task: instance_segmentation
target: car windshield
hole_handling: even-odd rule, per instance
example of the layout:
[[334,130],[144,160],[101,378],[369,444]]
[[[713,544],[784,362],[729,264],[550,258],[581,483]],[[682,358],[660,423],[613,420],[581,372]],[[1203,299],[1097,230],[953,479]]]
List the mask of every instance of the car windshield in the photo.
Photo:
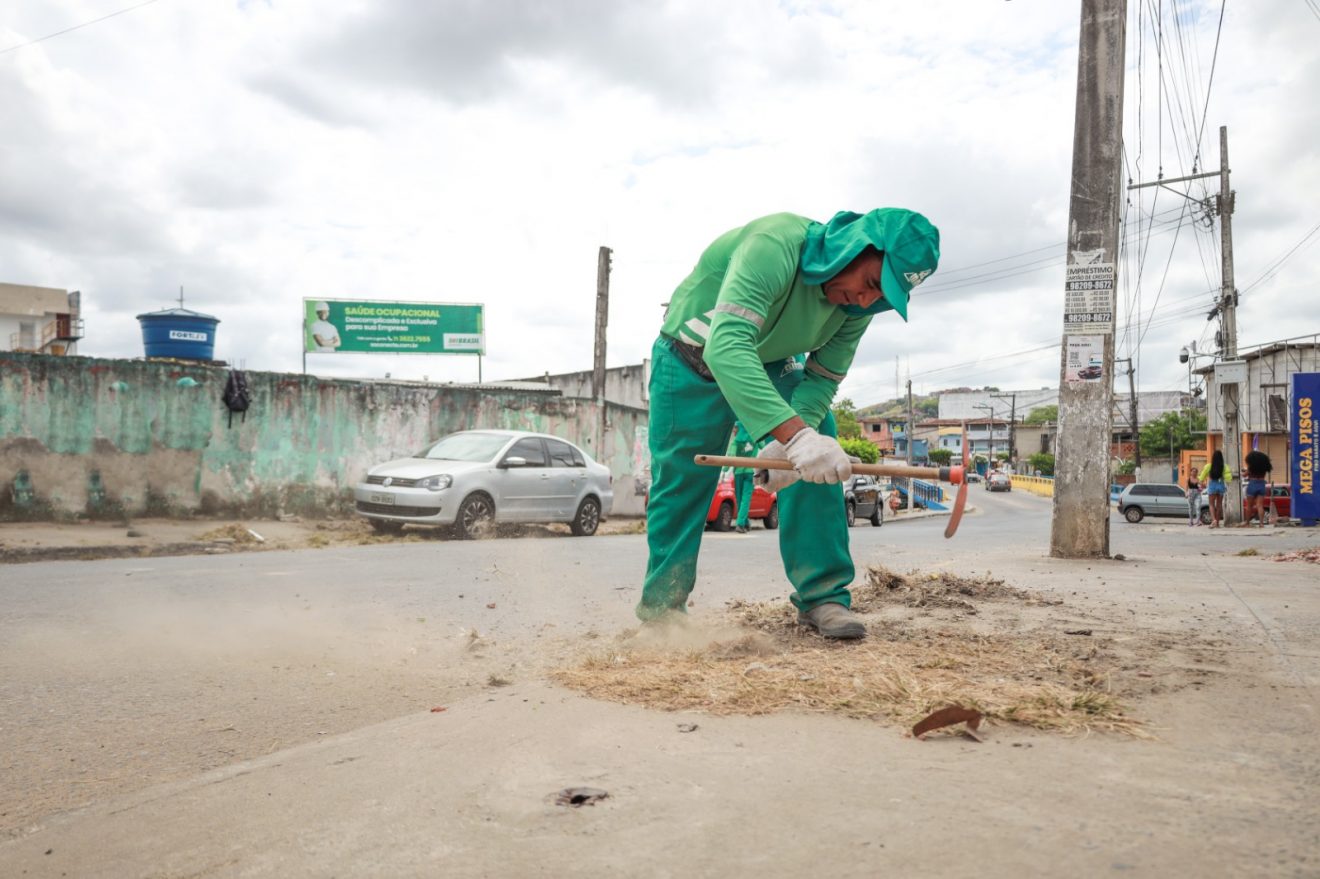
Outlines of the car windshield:
[[492,460],[509,441],[509,436],[499,434],[475,432],[466,432],[448,435],[414,455],[415,458],[472,462],[480,462]]

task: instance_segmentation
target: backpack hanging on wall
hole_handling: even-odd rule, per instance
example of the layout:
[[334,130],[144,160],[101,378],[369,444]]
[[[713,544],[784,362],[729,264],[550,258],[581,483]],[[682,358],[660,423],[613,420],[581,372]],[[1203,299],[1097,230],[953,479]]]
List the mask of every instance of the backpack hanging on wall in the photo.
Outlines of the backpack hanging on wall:
[[250,393],[244,373],[239,370],[231,370],[222,396],[222,400],[229,411],[228,427],[232,428],[232,417],[235,412],[241,413],[242,421],[246,421],[246,414],[251,402]]

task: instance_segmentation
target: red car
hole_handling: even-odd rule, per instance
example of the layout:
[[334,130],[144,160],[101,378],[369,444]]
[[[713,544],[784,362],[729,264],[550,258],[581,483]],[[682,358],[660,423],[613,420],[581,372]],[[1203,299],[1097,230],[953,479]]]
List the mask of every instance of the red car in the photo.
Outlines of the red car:
[[[733,474],[731,470],[722,475],[708,512],[706,521],[714,531],[730,531],[734,526],[737,513],[737,503],[735,496]],[[749,520],[761,518],[766,529],[772,530],[778,528],[778,513],[776,495],[757,485],[754,489],[749,511]]]
[[[1278,518],[1282,520],[1290,518],[1291,510],[1290,486],[1286,485],[1267,485],[1269,493],[1266,497],[1266,510],[1272,505]],[[1203,501],[1202,522],[1208,522],[1208,505]],[[1246,522],[1246,509],[1245,484],[1243,490],[1243,518]]]

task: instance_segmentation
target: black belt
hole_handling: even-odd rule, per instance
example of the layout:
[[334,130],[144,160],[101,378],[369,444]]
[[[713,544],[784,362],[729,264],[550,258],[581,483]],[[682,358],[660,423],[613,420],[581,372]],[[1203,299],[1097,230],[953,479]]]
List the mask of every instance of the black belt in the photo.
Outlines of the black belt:
[[703,348],[688,344],[674,338],[666,336],[669,345],[674,352],[696,375],[706,381],[714,383],[715,379],[703,357]]

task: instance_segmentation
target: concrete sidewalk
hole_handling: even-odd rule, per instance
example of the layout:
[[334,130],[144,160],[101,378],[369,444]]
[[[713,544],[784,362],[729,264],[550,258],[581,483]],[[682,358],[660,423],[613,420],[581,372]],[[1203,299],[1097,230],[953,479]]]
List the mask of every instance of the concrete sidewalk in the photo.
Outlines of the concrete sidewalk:
[[[365,520],[359,518],[311,520],[290,517],[282,520],[236,519],[139,519],[130,523],[95,521],[61,522],[0,522],[0,564],[58,560],[80,560],[213,554],[252,551],[301,549],[397,542],[405,540],[441,540],[447,538],[432,529],[409,530],[403,536],[375,534]],[[645,529],[645,519],[616,517],[600,523],[598,536],[642,533]],[[917,509],[885,514],[885,525],[950,515],[950,511]],[[568,526],[514,525],[520,536],[530,538],[568,535]],[[971,513],[976,509],[969,502],[966,512]]]
[[[1167,653],[1134,708],[1159,741],[1141,741],[1106,735],[1066,738],[1010,724],[993,724],[983,745],[953,736],[914,742],[896,724],[790,712],[756,718],[674,714],[588,700],[533,677],[442,705],[444,711],[413,714],[50,817],[0,849],[5,876],[508,876],[590,874],[609,876],[977,875],[982,876],[1316,876],[1320,871],[1316,687],[1320,685],[1320,601],[1316,566],[1228,556],[1207,561],[1203,552],[1172,547],[1167,554],[1128,561],[1070,561],[1023,555],[1020,549],[986,550],[996,575],[1063,601],[1034,615],[980,620],[981,627],[1085,626],[1117,641],[1146,643]],[[554,792],[581,785],[607,790],[608,800],[574,809],[552,803]],[[945,557],[932,550],[904,561],[937,569]],[[1161,685],[1165,673],[1193,681],[1177,687]]]

